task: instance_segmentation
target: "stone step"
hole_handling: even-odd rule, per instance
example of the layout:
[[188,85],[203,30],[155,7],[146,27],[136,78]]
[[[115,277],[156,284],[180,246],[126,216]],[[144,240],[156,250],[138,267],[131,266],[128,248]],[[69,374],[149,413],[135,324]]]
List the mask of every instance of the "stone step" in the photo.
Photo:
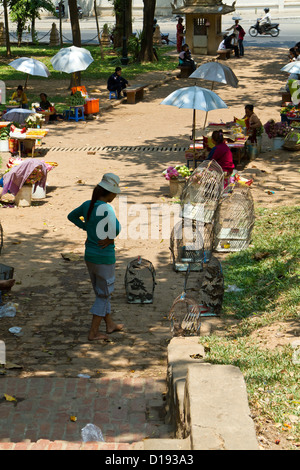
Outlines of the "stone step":
[[177,451],[184,450],[191,450],[190,442],[190,438],[189,437],[185,439],[145,439],[143,442],[144,450],[153,450],[157,451],[168,450],[168,451],[173,450]]

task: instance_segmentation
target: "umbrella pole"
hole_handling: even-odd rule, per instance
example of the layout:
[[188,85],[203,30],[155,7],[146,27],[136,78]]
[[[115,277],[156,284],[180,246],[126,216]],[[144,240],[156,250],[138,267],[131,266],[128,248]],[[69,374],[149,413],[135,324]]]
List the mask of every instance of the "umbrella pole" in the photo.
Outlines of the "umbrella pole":
[[196,115],[196,111],[194,108],[193,113],[193,157],[194,169],[196,168],[196,164],[195,151],[195,127]]
[[25,82],[24,89],[28,88],[27,87],[27,83],[29,75],[30,74],[27,74]]
[[[208,114],[208,110],[206,113],[204,124],[203,129],[205,129],[207,121]],[[212,92],[214,87],[214,82],[212,82],[211,89]]]

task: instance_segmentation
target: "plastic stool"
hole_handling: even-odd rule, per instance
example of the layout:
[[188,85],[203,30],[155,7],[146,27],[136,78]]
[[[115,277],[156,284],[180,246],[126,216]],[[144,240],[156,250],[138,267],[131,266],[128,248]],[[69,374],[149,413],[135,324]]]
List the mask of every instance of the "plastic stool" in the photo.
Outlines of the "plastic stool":
[[116,100],[118,96],[117,95],[117,91],[110,91],[109,94],[109,99],[112,99],[113,95]]
[[[84,106],[70,106],[68,120],[74,120],[77,122],[80,120],[84,120]],[[79,110],[81,110],[81,116],[79,116]]]

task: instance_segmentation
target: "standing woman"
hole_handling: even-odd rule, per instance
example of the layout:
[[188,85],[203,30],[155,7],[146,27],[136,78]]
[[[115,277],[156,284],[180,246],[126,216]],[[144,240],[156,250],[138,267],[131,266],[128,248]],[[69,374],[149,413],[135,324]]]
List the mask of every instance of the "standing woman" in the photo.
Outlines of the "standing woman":
[[182,50],[183,41],[184,37],[184,33],[183,18],[181,17],[178,18],[177,29],[177,36],[176,34],[177,40],[177,51],[179,54]]
[[103,339],[108,339],[107,335],[99,333],[99,328],[103,317],[106,324],[106,333],[110,333],[123,330],[123,325],[115,323],[112,318],[111,313],[110,297],[114,289],[115,275],[115,247],[114,240],[118,235],[121,229],[113,209],[110,204],[121,191],[119,187],[119,177],[112,173],[106,173],[99,184],[94,188],[91,200],[85,201],[82,205],[75,209],[68,215],[68,219],[77,226],[87,232],[87,238],[85,244],[85,260],[96,297],[95,301],[90,311],[93,315],[92,322],[88,337],[89,341]]

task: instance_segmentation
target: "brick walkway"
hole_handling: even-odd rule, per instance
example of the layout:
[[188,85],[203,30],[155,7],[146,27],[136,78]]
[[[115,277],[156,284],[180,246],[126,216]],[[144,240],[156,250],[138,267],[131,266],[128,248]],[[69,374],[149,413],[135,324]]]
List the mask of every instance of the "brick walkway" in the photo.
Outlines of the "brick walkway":
[[[52,377],[44,378],[16,378],[2,377],[0,381],[0,449],[54,449],[58,448],[65,449],[97,448],[106,449],[136,449],[140,448],[142,440],[148,437],[170,437],[170,428],[164,424],[164,409],[162,395],[165,386],[164,381],[155,380],[146,378],[109,378],[95,379],[61,378]],[[81,430],[87,423],[92,423],[101,429],[105,443],[85,444],[81,442]],[[4,394],[15,397],[16,401],[6,401]],[[76,416],[76,421],[71,421],[70,416]]]

